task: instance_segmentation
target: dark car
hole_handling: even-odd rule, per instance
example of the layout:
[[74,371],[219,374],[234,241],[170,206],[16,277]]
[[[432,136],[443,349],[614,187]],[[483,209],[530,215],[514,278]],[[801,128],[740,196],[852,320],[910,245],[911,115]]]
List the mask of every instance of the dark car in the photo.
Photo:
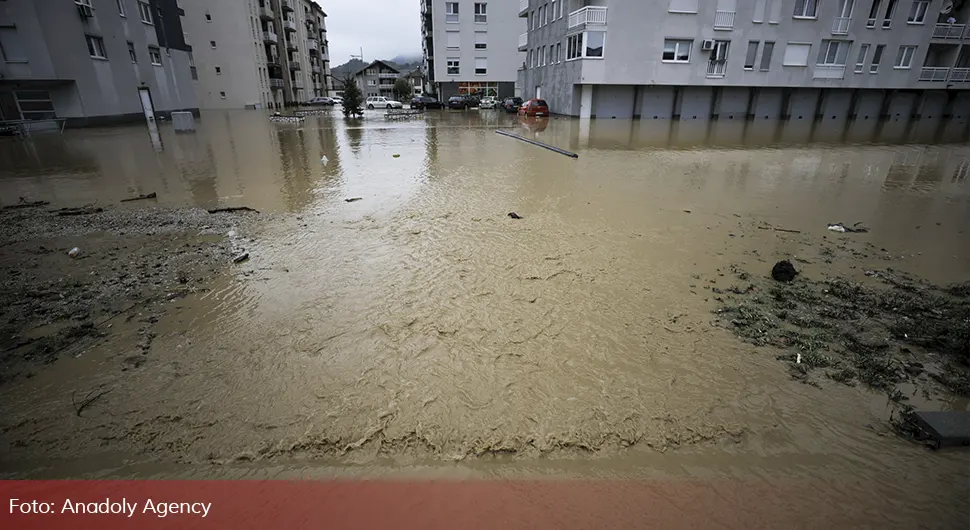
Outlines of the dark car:
[[439,109],[443,108],[443,104],[434,97],[426,96],[415,96],[411,101],[411,109]]
[[508,113],[516,113],[522,104],[522,99],[518,97],[511,97],[506,99],[502,102],[501,107]]
[[448,107],[452,109],[465,109],[469,108],[473,106],[471,98],[465,95],[456,95],[450,97],[448,101]]
[[520,106],[518,113],[523,116],[530,116],[547,117],[550,115],[548,106],[545,100],[533,98]]

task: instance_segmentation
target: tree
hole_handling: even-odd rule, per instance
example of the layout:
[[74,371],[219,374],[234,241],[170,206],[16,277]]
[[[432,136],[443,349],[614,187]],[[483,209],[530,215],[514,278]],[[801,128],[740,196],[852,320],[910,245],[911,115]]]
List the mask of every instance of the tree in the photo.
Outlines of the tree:
[[360,89],[357,85],[352,75],[347,73],[341,82],[343,85],[344,93],[342,106],[342,110],[345,117],[352,117],[350,116],[361,117],[363,114],[363,106],[364,100],[363,95]]
[[410,83],[404,78],[399,78],[394,82],[393,91],[395,95],[395,99],[403,103],[410,100],[409,94],[410,95],[412,91]]

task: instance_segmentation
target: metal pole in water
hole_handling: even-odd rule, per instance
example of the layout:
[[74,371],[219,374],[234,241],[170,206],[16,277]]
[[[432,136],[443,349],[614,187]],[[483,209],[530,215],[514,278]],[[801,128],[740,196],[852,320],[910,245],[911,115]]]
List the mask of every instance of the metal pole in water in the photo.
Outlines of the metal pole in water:
[[501,135],[520,140],[555,152],[572,158],[578,158],[578,154],[567,151],[541,142],[523,137],[515,134],[500,130],[496,130],[495,132]]

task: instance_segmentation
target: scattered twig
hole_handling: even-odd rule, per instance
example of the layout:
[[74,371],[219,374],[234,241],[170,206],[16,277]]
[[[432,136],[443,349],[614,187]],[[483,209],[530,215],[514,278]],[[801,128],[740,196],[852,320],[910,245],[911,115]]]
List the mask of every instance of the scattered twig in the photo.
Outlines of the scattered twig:
[[210,209],[206,211],[211,214],[220,213],[230,213],[235,212],[246,211],[255,213],[259,213],[258,210],[245,206],[238,207],[230,207]]
[[14,345],[7,348],[4,352],[9,352],[20,348],[28,345],[40,339],[37,337],[21,341]]
[[56,211],[58,216],[69,216],[86,215],[98,213],[103,212],[103,208],[99,207],[78,207],[74,208],[63,208]]
[[75,400],[76,391],[72,391],[72,403],[78,417],[80,417],[84,409],[103,396],[111,392],[114,389],[109,389],[100,392],[92,397],[91,395],[93,391],[88,392],[84,399],[79,403]]
[[24,197],[20,197],[18,204],[4,206],[3,209],[19,209],[24,208],[39,207],[48,205],[51,203],[48,201],[39,200],[37,201],[27,201]]
[[141,200],[152,199],[158,198],[156,192],[152,192],[147,194],[141,194],[135,197],[123,199],[119,202],[129,202]]
[[770,230],[789,233],[801,233],[801,231],[797,230],[787,229],[769,226],[758,226],[759,229],[766,230]]
[[349,202],[355,202],[363,199],[361,198],[363,197],[353,197],[345,199],[344,198],[345,202],[351,203]]

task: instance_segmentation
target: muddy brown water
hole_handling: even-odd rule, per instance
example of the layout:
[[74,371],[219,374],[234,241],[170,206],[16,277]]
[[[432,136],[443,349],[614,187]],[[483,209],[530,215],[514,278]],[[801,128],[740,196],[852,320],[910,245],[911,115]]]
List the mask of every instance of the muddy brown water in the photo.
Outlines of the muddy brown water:
[[[970,158],[965,124],[712,122],[525,120],[491,111],[429,113],[424,119],[388,124],[376,115],[352,126],[330,116],[309,117],[304,124],[272,124],[259,112],[205,113],[196,133],[175,135],[167,126],[153,139],[143,127],[75,131],[26,143],[0,142],[0,187],[6,204],[18,195],[68,206],[157,192],[161,206],[245,206],[282,214],[254,232],[250,261],[217,278],[209,293],[181,301],[158,325],[150,361],[136,371],[119,372],[118,361],[133,345],[109,340],[78,358],[62,359],[29,380],[1,387],[7,476],[275,478],[327,476],[499,476],[658,477],[804,481],[839,497],[873,522],[909,527],[929,512],[942,527],[965,522],[970,514],[970,454],[964,451],[930,452],[888,434],[886,396],[830,382],[819,389],[792,381],[773,351],[751,347],[712,324],[712,286],[729,287],[729,265],[765,275],[776,259],[797,256],[806,275],[861,274],[863,269],[893,266],[941,283],[970,279]],[[77,418],[70,404],[70,390],[103,384],[114,391]],[[494,134],[497,127],[577,152],[575,160]],[[825,230],[827,222],[865,223],[869,234],[836,234]],[[940,396],[919,406],[966,411],[967,399]],[[801,234],[757,229],[763,222]]]

